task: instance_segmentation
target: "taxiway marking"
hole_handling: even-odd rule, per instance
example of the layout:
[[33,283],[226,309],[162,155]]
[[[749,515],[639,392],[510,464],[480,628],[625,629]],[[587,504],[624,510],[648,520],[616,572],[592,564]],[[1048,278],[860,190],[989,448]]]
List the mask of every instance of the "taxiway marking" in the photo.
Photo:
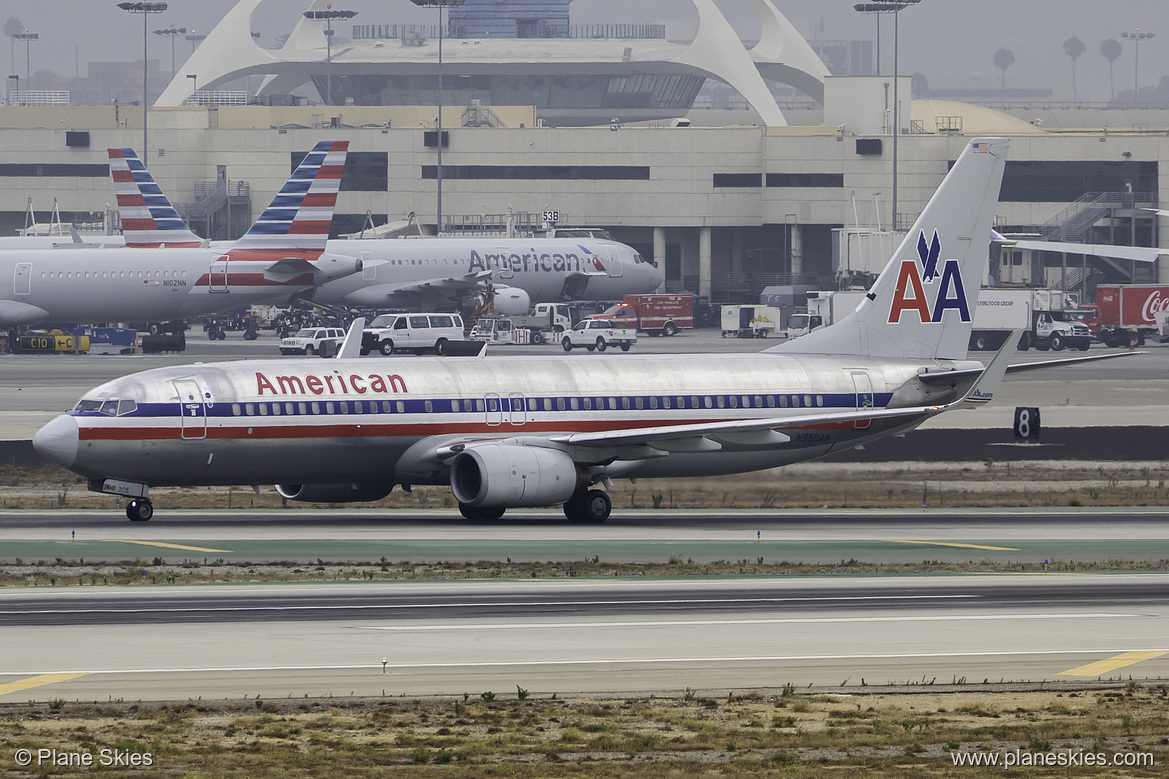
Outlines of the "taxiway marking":
[[1061,672],[1059,676],[1079,676],[1092,677],[1099,676],[1124,667],[1163,656],[1169,653],[1165,651],[1134,651],[1123,653],[1110,658],[1081,666]]

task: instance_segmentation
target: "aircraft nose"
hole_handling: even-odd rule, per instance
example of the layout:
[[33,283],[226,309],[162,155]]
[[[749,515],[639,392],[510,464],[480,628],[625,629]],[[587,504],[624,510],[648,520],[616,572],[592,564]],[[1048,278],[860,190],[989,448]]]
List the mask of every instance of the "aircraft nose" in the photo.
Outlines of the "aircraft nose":
[[79,446],[79,435],[77,422],[71,415],[61,415],[52,420],[35,433],[32,440],[33,447],[41,456],[69,469],[76,460]]

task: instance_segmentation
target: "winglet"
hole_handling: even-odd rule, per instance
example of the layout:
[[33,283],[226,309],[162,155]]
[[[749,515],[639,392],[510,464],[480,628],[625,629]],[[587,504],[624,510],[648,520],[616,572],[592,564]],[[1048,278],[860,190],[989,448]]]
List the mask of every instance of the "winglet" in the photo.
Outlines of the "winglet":
[[129,148],[109,148],[108,152],[110,174],[112,179],[126,246],[135,248],[158,247],[164,244],[170,247],[198,247],[204,240],[189,229],[134,151]]
[[343,342],[336,355],[336,359],[350,359],[359,357],[366,320],[364,317],[359,317],[353,321]]
[[232,249],[308,250],[323,252],[328,240],[349,141],[324,141],[319,143],[308,153],[281,190],[245,235],[233,245]]
[[985,405],[993,400],[994,392],[1001,382],[1007,371],[1010,358],[1017,349],[1023,330],[1017,329],[1012,331],[979,377],[974,383],[962,401],[962,407],[969,408]]

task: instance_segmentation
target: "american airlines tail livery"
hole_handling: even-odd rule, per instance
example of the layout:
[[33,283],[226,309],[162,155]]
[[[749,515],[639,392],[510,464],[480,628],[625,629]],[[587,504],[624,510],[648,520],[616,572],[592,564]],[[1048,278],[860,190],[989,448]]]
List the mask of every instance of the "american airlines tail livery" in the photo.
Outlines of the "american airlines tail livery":
[[85,394],[72,411],[51,421],[33,437],[40,454],[89,479],[89,489],[131,498],[126,511],[131,520],[147,520],[154,514],[148,491],[153,486],[276,483],[279,493],[290,500],[334,502],[380,500],[396,485],[449,484],[465,518],[498,519],[507,508],[562,505],[570,521],[603,522],[612,510],[606,488],[617,478],[710,476],[770,468],[821,456],[911,429],[937,413],[987,403],[1008,368],[1006,346],[986,365],[964,359],[1008,144],[1005,139],[983,138],[969,144],[857,310],[834,326],[759,354],[671,355],[427,358],[398,362],[352,359],[353,330],[339,359],[250,361],[156,369],[110,381]]
[[125,247],[60,247],[51,249],[0,251],[0,279],[12,278],[12,286],[0,286],[0,328],[44,322],[170,321],[262,302],[278,302],[330,280],[361,272],[361,259],[328,253],[326,246],[348,143],[327,141],[318,143],[245,236],[221,249],[202,246],[200,239],[188,230],[130,149],[110,150],[111,170],[127,227]]

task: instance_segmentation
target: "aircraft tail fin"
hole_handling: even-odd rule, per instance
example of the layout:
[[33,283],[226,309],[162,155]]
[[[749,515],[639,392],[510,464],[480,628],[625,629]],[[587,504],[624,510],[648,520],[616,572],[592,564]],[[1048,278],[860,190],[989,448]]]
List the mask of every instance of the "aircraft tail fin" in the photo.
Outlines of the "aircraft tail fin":
[[967,146],[856,310],[833,325],[768,350],[789,353],[853,354],[877,357],[963,359],[966,354],[983,271],[987,262],[990,236],[1009,143],[1005,138],[976,138]]
[[190,230],[134,151],[129,148],[112,148],[108,150],[110,173],[112,178],[126,246],[138,248],[165,246],[172,247],[198,247],[204,240]]
[[324,251],[329,235],[339,187],[348,147],[348,141],[324,141],[316,144],[296,169],[291,177],[247,233],[233,245],[232,249],[254,249]]

